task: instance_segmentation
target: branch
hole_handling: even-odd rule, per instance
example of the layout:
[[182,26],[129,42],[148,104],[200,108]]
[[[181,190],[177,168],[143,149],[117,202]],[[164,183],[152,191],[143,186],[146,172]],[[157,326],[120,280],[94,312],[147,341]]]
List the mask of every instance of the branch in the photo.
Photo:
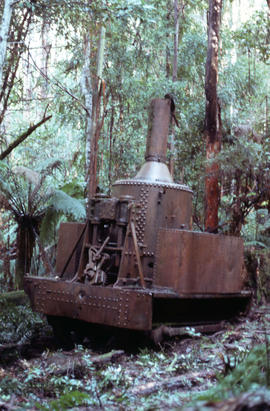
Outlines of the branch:
[[52,76],[53,80],[50,78],[39,68],[28,49],[28,52],[31,59],[33,63],[32,64],[33,67],[49,82],[55,86],[56,86],[66,93],[72,98],[79,103],[80,106],[85,110],[88,115],[90,115],[88,110],[82,102],[75,96],[65,87],[55,78],[53,77]]
[[51,115],[42,119],[41,121],[34,125],[30,127],[22,134],[12,143],[11,143],[5,151],[0,154],[0,160],[2,160],[6,158],[11,152],[15,148],[20,144],[30,135],[40,126],[52,117],[52,115]]

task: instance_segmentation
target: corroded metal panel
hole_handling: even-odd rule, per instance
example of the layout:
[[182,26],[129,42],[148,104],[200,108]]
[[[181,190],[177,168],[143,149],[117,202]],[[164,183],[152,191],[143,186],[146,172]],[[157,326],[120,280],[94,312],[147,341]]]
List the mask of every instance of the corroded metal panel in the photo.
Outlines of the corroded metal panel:
[[33,277],[25,277],[25,287],[29,295],[34,310],[41,312],[47,315],[51,315],[67,317],[93,323],[138,330],[150,330],[152,327],[152,296],[149,291],[118,289],[119,288],[90,286],[89,285],[58,280]]
[[[190,228],[191,220],[191,213],[192,191],[185,186],[174,184],[168,184],[139,181],[135,180],[124,180],[116,182],[113,187],[113,192],[116,197],[129,194],[135,199],[138,205],[135,219],[136,233],[141,251],[143,270],[145,278],[152,280],[153,276],[153,269],[155,257],[156,241],[158,231],[161,227],[170,228]],[[125,268],[126,272],[132,274],[133,270],[132,259],[130,256],[130,268]],[[122,269],[121,276],[124,273]]]
[[[81,223],[61,223],[59,230],[59,238],[57,246],[56,271],[56,273],[60,274],[64,268],[70,255],[80,236],[85,225]],[[80,246],[79,244],[65,270],[65,278],[74,276],[76,268],[78,264],[80,256]]]
[[164,229],[160,229],[158,235],[156,257],[154,272],[154,283],[158,286],[172,287],[178,294],[187,293],[235,293],[240,292],[243,287],[243,277],[242,273],[243,263],[243,242],[241,238],[204,233],[194,232],[184,230]]

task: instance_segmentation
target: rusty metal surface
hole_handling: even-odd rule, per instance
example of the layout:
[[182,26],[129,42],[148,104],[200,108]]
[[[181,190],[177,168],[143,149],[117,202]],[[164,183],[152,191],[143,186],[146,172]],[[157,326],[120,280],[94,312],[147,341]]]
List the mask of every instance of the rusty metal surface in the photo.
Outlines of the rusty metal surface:
[[145,159],[150,160],[166,162],[167,142],[170,120],[170,114],[171,110],[170,105],[170,101],[167,99],[153,99],[150,104],[149,110],[148,131],[146,147]]
[[156,255],[154,281],[159,286],[171,287],[180,294],[183,293],[218,293],[223,294],[240,292],[243,287],[243,278],[242,274],[243,260],[243,242],[241,238],[212,234],[195,232],[183,230],[161,229],[158,235],[157,251]]
[[101,197],[100,199],[100,194],[93,199],[93,205],[94,209],[93,212],[93,216],[98,219],[111,220],[116,219],[116,213],[117,205],[119,201],[117,198],[107,198]]
[[[56,273],[60,274],[64,268],[67,261],[84,227],[84,224],[78,223],[61,223],[59,230],[59,238],[57,246],[56,269]],[[69,278],[73,277],[80,258],[80,245],[74,253],[65,271],[65,278]]]
[[[137,237],[141,255],[144,277],[152,281],[153,277],[153,270],[155,259],[156,243],[158,230],[163,227],[168,228],[183,228],[187,229],[191,227],[192,193],[190,190],[181,189],[176,185],[151,184],[139,182],[135,180],[129,180],[128,184],[119,182],[113,186],[113,192],[116,197],[128,193],[132,195],[138,205],[135,221]],[[137,271],[134,267],[134,248],[131,241],[125,244],[122,262],[124,267],[120,267],[120,277],[125,279],[125,273],[130,277],[137,276]]]
[[144,292],[141,290],[125,290],[109,287],[88,286],[88,285],[35,277],[26,277],[25,282],[25,286],[30,297],[34,310],[41,312],[47,315],[62,316],[93,323],[138,330],[150,330],[152,327],[152,297],[150,291]]

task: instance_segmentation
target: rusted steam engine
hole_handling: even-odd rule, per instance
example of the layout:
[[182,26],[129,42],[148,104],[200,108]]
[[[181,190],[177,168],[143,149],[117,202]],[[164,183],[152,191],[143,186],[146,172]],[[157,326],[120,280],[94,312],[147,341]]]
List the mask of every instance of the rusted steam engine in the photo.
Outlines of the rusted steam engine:
[[60,228],[56,267],[56,272],[49,277],[25,276],[25,289],[30,298],[33,309],[46,315],[50,318],[73,319],[91,323],[136,330],[151,330],[164,323],[172,325],[214,322],[230,318],[246,310],[250,297],[249,292],[243,290],[243,241],[239,238],[192,231],[192,192],[187,186],[174,183],[166,164],[167,140],[171,115],[169,99],[156,99],[151,102],[145,162],[135,178],[116,181],[112,189],[112,198],[100,193],[91,199],[88,218],[85,224],[77,223],[63,223]]

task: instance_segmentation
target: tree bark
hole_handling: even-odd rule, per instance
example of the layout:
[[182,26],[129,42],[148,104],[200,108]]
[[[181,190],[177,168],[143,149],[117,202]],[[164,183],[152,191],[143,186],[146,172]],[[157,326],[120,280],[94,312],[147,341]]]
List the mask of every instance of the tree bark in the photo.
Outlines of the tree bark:
[[81,82],[81,86],[84,97],[84,104],[87,110],[86,113],[86,118],[85,141],[85,178],[87,190],[87,204],[89,201],[89,195],[88,190],[90,178],[90,165],[91,145],[93,124],[93,110],[91,73],[90,69],[91,63],[91,44],[90,33],[87,33],[84,38],[84,63],[82,71]]
[[[174,8],[174,45],[173,64],[172,81],[175,82],[177,81],[178,61],[178,57],[179,35],[179,13],[180,9],[179,0],[174,0],[173,6]],[[174,158],[175,136],[175,125],[176,124],[172,123],[172,127],[170,140],[169,147],[170,145],[170,150],[169,169],[173,179],[174,175]]]
[[41,121],[34,125],[29,127],[27,131],[22,134],[13,142],[9,145],[7,149],[0,154],[0,160],[2,160],[6,158],[13,150],[15,148],[20,144],[30,135],[40,126],[47,121],[53,116],[51,115],[42,119]]
[[34,233],[32,229],[29,225],[30,221],[27,221],[26,215],[18,219],[18,224],[16,244],[17,248],[17,254],[15,268],[15,285],[17,290],[23,289],[23,280],[25,274],[30,273],[31,265],[31,261],[35,242],[35,238]]
[[88,190],[88,200],[95,195],[97,187],[97,170],[98,148],[98,143],[101,130],[103,125],[104,117],[100,120],[100,111],[102,91],[104,98],[103,82],[102,78],[103,70],[104,59],[105,43],[105,36],[106,32],[104,26],[101,26],[100,30],[98,47],[97,60],[97,70],[96,77],[94,83],[93,94],[92,96],[93,100],[92,104],[93,110],[93,115],[91,135],[90,165],[90,170]]
[[2,124],[8,105],[9,98],[15,82],[16,74],[18,69],[21,56],[25,48],[24,42],[31,22],[32,14],[31,10],[27,8],[21,10],[16,16],[18,28],[17,30],[10,30],[10,39],[12,40],[12,44],[10,45],[9,49],[8,57],[6,57],[6,65],[5,70],[2,71],[2,85],[0,88],[0,125]]
[[179,4],[178,0],[174,0],[174,48],[173,67],[173,73],[172,78],[173,82],[177,81],[178,58],[179,35]]
[[46,99],[48,92],[48,64],[52,45],[51,44],[49,40],[49,38],[50,24],[45,20],[43,20],[41,30],[42,55],[42,70],[45,75],[44,79],[44,83],[43,83],[41,88],[42,92],[42,97]]
[[102,82],[102,78],[105,44],[105,28],[101,25],[100,32],[97,56],[97,67],[95,79],[92,81],[90,68],[91,64],[91,41],[90,34],[85,35],[85,42],[84,63],[81,82],[82,90],[85,100],[85,105],[87,109],[86,128],[86,160],[85,164],[86,170],[87,200],[87,209],[91,197],[96,193],[97,183],[97,166],[98,144],[98,140],[103,123],[103,121],[99,122],[100,108],[100,103],[103,83]]
[[3,77],[3,70],[5,61],[7,46],[9,31],[12,14],[12,8],[14,0],[5,0],[4,8],[0,30],[0,91],[2,87]]
[[211,232],[217,232],[218,228],[218,211],[220,199],[219,174],[219,164],[215,159],[221,148],[221,125],[220,106],[218,100],[217,90],[218,78],[218,64],[219,42],[219,34],[221,19],[222,0],[209,0],[208,25],[208,45],[206,66],[205,89],[206,101],[205,124],[204,134],[206,142],[206,156],[208,163],[206,167],[205,190],[205,230]]

